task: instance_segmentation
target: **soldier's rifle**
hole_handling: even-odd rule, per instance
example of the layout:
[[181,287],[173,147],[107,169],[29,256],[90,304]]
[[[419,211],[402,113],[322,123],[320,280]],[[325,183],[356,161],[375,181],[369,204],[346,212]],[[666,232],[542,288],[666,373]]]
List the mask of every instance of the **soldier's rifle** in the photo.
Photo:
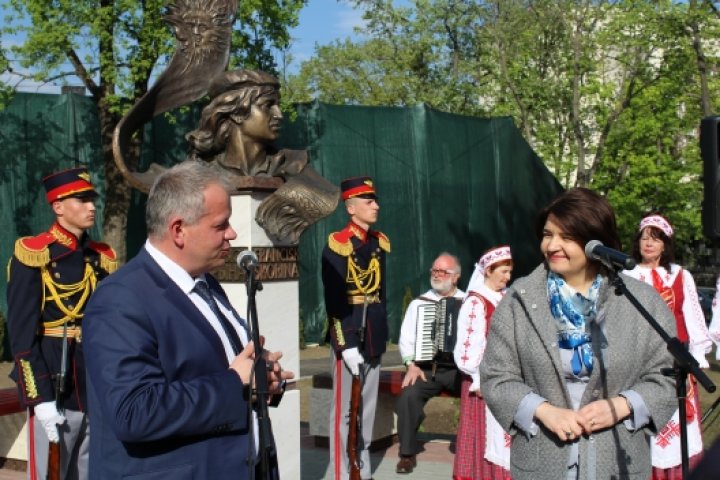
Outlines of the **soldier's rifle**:
[[361,470],[358,452],[358,440],[361,434],[360,425],[360,410],[362,387],[362,383],[359,375],[354,375],[352,379],[351,390],[350,410],[349,417],[349,426],[347,444],[347,452],[349,463],[349,476],[350,480],[361,480]]
[[[361,423],[362,383],[360,375],[353,375],[351,386],[351,390],[347,447],[347,453],[349,464],[348,468],[350,480],[361,480],[361,469],[358,451],[358,442],[361,438]],[[367,294],[365,296],[363,307],[360,332],[359,331],[360,346],[361,352],[364,342],[364,334],[366,321],[368,302]]]

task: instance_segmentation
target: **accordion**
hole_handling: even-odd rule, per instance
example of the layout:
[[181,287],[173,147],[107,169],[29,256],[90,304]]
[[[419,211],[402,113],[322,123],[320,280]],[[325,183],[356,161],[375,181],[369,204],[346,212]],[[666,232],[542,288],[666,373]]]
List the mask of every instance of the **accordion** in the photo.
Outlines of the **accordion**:
[[457,338],[457,317],[463,299],[451,297],[446,297],[437,302],[423,304],[418,306],[415,349],[415,362],[432,361],[440,365],[455,366],[453,352]]

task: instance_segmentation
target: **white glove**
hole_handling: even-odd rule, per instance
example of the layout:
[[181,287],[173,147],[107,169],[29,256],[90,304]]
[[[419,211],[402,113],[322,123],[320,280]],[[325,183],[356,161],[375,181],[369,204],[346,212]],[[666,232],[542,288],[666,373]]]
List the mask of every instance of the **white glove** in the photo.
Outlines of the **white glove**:
[[45,430],[49,441],[53,443],[59,443],[59,434],[57,426],[62,424],[66,421],[65,417],[58,412],[55,402],[44,402],[34,406],[34,411],[35,415]]
[[353,376],[359,375],[359,367],[364,363],[364,359],[362,355],[359,351],[357,347],[352,348],[343,350],[342,352],[342,356],[345,363]]
[[480,383],[479,372],[476,372],[471,375],[472,381],[472,383],[469,389],[470,392],[479,392],[480,390]]

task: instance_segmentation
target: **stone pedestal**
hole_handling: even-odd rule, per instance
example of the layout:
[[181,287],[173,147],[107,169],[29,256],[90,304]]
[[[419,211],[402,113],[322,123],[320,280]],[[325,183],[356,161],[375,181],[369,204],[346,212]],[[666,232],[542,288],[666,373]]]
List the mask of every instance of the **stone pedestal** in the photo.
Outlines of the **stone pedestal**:
[[[299,298],[297,273],[297,264],[293,269],[289,262],[278,262],[273,269],[267,269],[268,265],[263,265],[263,255],[259,255],[261,263],[258,269],[258,276],[271,274],[277,277],[295,276],[295,278],[263,281],[263,290],[257,292],[256,302],[260,334],[266,338],[266,348],[272,351],[283,351],[281,362],[284,369],[292,371],[299,377]],[[279,407],[269,409],[278,453],[280,474],[282,479],[300,479],[300,390],[287,390]],[[276,249],[273,247],[287,247],[282,241],[271,241],[254,220],[257,207],[270,192],[245,192],[232,196],[232,216],[230,221],[238,236],[232,243],[232,247],[242,250],[249,249],[261,249],[270,256],[281,257],[286,254],[287,248]],[[233,305],[241,316],[247,318],[247,294],[244,282],[232,282],[219,278]]]

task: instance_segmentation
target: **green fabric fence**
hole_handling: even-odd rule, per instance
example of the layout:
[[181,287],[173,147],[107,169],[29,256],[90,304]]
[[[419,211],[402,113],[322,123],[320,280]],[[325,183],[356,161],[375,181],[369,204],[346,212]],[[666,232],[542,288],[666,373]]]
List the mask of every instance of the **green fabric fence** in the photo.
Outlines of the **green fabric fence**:
[[[428,289],[428,270],[434,257],[443,249],[459,256],[464,270],[460,286],[465,287],[476,259],[489,247],[504,243],[512,246],[518,276],[527,273],[541,260],[532,224],[537,211],[562,188],[524,140],[510,118],[474,118],[439,112],[423,105],[408,108],[336,106],[316,102],[298,106],[296,119],[285,126],[279,144],[285,148],[308,149],[313,167],[334,184],[347,177],[366,174],[373,177],[380,197],[381,212],[377,228],[388,235],[393,247],[388,259],[388,307],[391,336],[396,341],[406,300]],[[88,166],[96,183],[102,188],[102,161],[96,108],[88,98],[72,95],[20,94],[0,114],[0,147],[5,159],[0,175],[1,216],[4,227],[0,233],[0,261],[8,262],[16,237],[42,232],[53,219],[45,200],[40,178],[49,172],[78,165]],[[306,342],[322,342],[326,323],[320,277],[320,254],[329,234],[345,226],[346,217],[342,204],[334,214],[309,228],[300,239],[300,302]],[[183,159],[187,148],[183,137],[197,122],[199,107],[195,106],[173,114],[171,118],[159,117],[145,128],[142,166],[154,162],[167,166]],[[144,241],[144,195],[135,192],[128,220],[128,255],[136,253]],[[0,295],[0,310],[6,311],[6,295]],[[101,224],[103,204],[100,199],[97,225]],[[100,240],[97,226],[90,233]],[[6,279],[3,274],[0,284],[4,291]]]

